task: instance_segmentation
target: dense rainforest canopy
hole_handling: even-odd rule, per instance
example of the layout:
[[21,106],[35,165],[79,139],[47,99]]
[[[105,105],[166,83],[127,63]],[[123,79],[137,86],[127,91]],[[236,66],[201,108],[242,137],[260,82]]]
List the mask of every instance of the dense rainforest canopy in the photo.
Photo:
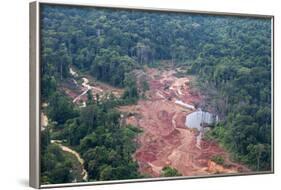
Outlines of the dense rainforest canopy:
[[[74,66],[82,72],[87,72],[97,79],[114,86],[127,89],[122,97],[133,104],[139,97],[133,77],[129,78],[128,74],[135,69],[141,69],[144,65],[154,67],[161,67],[161,60],[169,60],[174,66],[183,68],[186,74],[196,75],[197,81],[197,86],[206,97],[206,105],[201,105],[213,110],[220,117],[220,121],[207,136],[219,142],[233,154],[233,158],[242,161],[254,170],[270,170],[271,166],[271,25],[271,19],[178,13],[94,8],[83,8],[43,5],[41,13],[42,92],[42,100],[49,103],[48,114],[58,128],[64,129],[54,135],[65,140],[79,151],[85,160],[85,166],[89,172],[90,180],[125,179],[141,177],[137,171],[137,164],[132,160],[131,155],[136,148],[133,139],[139,131],[132,126],[123,127],[119,120],[120,114],[114,107],[118,103],[107,100],[99,103],[93,103],[82,109],[75,108],[69,100],[57,91],[58,84],[69,76],[69,66]],[[62,173],[69,165],[54,145],[50,145],[44,137],[42,174],[46,183],[62,182],[51,178],[54,173]],[[166,167],[166,173],[179,173]],[[72,175],[65,174],[63,179],[70,180]],[[65,164],[60,164],[59,168],[55,167],[58,161]],[[47,163],[49,168],[57,168],[47,171]],[[60,156],[55,159],[54,154]]]

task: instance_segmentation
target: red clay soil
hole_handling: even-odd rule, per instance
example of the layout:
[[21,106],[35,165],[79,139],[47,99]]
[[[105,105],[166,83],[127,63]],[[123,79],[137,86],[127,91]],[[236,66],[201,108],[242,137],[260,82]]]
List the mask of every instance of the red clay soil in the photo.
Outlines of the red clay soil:
[[[125,122],[139,127],[144,131],[136,138],[139,146],[134,155],[134,159],[138,162],[141,173],[156,177],[160,176],[162,168],[166,166],[170,166],[178,170],[182,175],[187,176],[206,175],[216,173],[233,173],[250,171],[246,167],[229,161],[229,155],[214,142],[202,140],[200,149],[196,145],[196,138],[197,132],[186,127],[185,120],[186,115],[194,111],[175,104],[175,100],[180,100],[185,103],[194,105],[198,105],[202,98],[199,94],[191,91],[190,84],[190,78],[186,77],[177,78],[173,70],[160,71],[156,69],[146,69],[150,90],[146,93],[147,99],[139,101],[137,105],[123,106],[118,109],[126,114]],[[210,160],[214,155],[220,155],[224,158],[226,166],[221,166]]]

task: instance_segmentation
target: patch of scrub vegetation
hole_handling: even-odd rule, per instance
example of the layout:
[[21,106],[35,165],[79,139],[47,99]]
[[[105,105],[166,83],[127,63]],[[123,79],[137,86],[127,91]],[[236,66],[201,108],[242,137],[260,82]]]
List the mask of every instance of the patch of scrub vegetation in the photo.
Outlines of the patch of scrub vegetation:
[[169,166],[166,166],[162,169],[161,176],[166,177],[181,176],[182,176],[176,169]]
[[214,155],[216,156],[212,156],[211,160],[220,165],[224,165],[224,160],[223,156],[219,155]]

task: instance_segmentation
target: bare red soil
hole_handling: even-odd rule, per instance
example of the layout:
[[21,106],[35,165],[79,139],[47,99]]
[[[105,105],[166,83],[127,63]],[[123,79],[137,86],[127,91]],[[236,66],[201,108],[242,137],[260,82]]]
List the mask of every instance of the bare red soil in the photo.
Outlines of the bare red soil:
[[[185,121],[186,115],[194,111],[185,107],[174,103],[178,100],[184,103],[195,106],[199,105],[203,100],[199,93],[192,89],[190,83],[191,77],[175,77],[176,71],[167,69],[162,71],[155,69],[148,68],[144,71],[136,71],[138,80],[147,80],[150,88],[146,93],[147,99],[143,99],[138,101],[137,105],[123,106],[118,109],[125,113],[124,122],[140,127],[143,131],[136,139],[139,145],[138,149],[133,156],[139,165],[141,173],[156,177],[160,176],[162,168],[166,166],[170,166],[177,169],[182,175],[187,176],[206,175],[216,173],[229,173],[246,172],[250,170],[239,164],[231,162],[229,158],[229,154],[225,151],[215,142],[202,140],[200,147],[196,146],[196,141],[197,131],[190,129],[185,126]],[[98,94],[102,97],[106,94],[111,93],[118,97],[123,93],[122,89],[115,88],[101,82],[97,82],[89,76],[84,76],[88,82],[81,85],[77,84],[74,80],[65,81],[59,88],[73,100],[87,89],[87,85],[90,86],[93,95]],[[211,159],[214,155],[219,155],[223,157],[225,161],[224,166],[214,163]],[[83,102],[87,101],[87,93],[78,98]]]
[[[122,112],[126,113],[125,122],[139,127],[144,131],[137,138],[139,147],[133,156],[140,166],[140,173],[147,174],[156,177],[160,176],[162,168],[166,166],[170,166],[178,170],[182,175],[187,176],[205,175],[215,173],[234,173],[248,171],[244,166],[231,162],[227,153],[214,142],[202,140],[200,149],[196,144],[196,139],[197,131],[191,130],[185,126],[185,116],[193,111],[182,106],[175,104],[175,100],[180,100],[185,103],[193,105],[198,105],[202,99],[199,94],[194,92],[190,87],[190,77],[183,77],[179,78],[174,75],[176,71],[170,70],[160,71],[156,69],[146,69],[147,79],[149,83],[150,89],[146,94],[147,99],[138,101],[137,105],[123,106],[119,108]],[[210,159],[216,155],[220,155],[224,158],[225,162],[224,166],[217,164]]]

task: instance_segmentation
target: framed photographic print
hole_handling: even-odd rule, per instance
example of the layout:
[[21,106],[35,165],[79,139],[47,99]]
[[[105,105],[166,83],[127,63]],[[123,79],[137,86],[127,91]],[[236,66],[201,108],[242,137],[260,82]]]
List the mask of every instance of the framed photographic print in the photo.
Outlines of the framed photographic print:
[[164,180],[274,173],[273,129],[274,101],[273,93],[274,87],[274,71],[273,16],[163,9],[153,8],[71,4],[38,1],[30,3],[30,186],[37,188]]

